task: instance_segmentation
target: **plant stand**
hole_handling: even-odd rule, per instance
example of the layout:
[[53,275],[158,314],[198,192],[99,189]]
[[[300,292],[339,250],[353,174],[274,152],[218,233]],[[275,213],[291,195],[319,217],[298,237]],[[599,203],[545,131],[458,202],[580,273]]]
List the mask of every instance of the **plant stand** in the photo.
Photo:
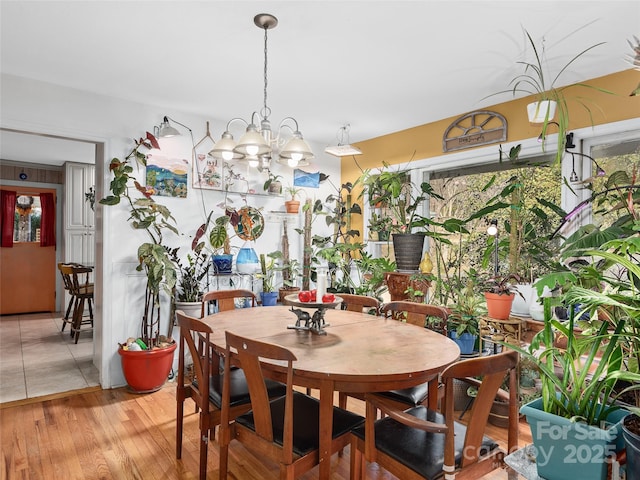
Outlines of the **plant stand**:
[[406,291],[410,285],[414,290],[418,290],[427,293],[431,283],[427,281],[420,280],[420,281],[411,280],[411,278],[416,272],[412,273],[404,272],[387,272],[385,275],[385,281],[392,301],[398,301],[407,300],[409,297]]

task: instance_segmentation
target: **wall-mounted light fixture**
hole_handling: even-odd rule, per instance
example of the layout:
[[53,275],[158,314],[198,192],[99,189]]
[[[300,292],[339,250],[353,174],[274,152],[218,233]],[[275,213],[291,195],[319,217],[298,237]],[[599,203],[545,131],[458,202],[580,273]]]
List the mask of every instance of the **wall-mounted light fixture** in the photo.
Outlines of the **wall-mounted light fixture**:
[[[572,154],[572,163],[574,160],[574,155],[578,155],[589,159],[595,164],[596,168],[595,177],[602,177],[606,175],[605,171],[597,162],[594,158],[586,154],[579,152],[569,150],[577,147],[573,142],[573,133],[569,133],[566,137],[565,148],[565,152]],[[570,180],[570,181],[574,182],[578,181],[578,177],[575,173],[575,168],[574,166]],[[574,176],[576,180],[571,180]]]
[[168,138],[181,135],[179,131],[174,127],[170,125],[170,120],[175,123],[185,128],[191,133],[191,129],[185,125],[165,115],[160,125],[154,127],[154,135],[158,138]]

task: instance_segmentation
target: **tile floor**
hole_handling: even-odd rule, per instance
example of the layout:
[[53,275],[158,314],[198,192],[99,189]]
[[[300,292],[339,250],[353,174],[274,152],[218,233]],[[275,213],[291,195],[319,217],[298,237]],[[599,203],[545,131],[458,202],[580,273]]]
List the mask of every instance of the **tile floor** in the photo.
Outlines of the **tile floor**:
[[61,333],[61,313],[38,313],[0,316],[0,403],[8,402],[86,388],[99,385],[98,369],[93,365],[93,342],[91,329],[82,331],[77,345],[69,334],[69,326]]

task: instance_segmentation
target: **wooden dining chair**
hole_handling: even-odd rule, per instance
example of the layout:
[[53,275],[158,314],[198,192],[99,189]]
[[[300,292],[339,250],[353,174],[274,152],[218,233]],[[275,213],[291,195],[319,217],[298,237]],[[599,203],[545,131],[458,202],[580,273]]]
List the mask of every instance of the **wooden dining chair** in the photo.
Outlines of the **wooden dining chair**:
[[[280,464],[280,479],[295,479],[319,463],[319,401],[315,398],[293,390],[293,367],[296,357],[291,351],[283,347],[242,337],[226,331],[226,359],[235,358],[245,372],[251,397],[252,411],[239,416],[231,423],[231,403],[230,360],[225,363],[225,375],[223,387],[222,420],[219,437],[220,447],[220,480],[227,478],[230,441],[235,439],[258,456],[270,458]],[[348,445],[351,429],[363,424],[364,419],[358,415],[333,406],[332,440],[332,454]],[[271,359],[286,364],[286,396],[268,400],[260,359]]]
[[254,308],[257,304],[256,296],[252,291],[243,289],[234,289],[230,290],[218,290],[206,292],[203,296],[202,303],[201,318],[208,314],[208,306],[213,302],[215,302],[217,306],[217,311],[222,311],[233,310],[236,306],[236,299],[248,299]]
[[448,317],[448,310],[443,307],[435,305],[405,301],[393,301],[382,305],[381,312],[385,317],[403,321],[416,325],[424,327],[442,334],[446,336],[446,325]]
[[64,331],[67,323],[71,324],[74,317],[70,317],[71,312],[75,299],[72,286],[71,275],[67,273],[64,273],[61,267],[64,265],[70,265],[61,262],[57,264],[60,273],[62,278],[65,291],[69,296],[69,301],[65,313],[64,317],[62,319],[62,324],[61,331]]
[[[379,395],[366,394],[366,424],[351,431],[351,480],[364,479],[365,461],[374,462],[402,480],[447,478],[453,480],[459,472],[464,479],[478,479],[495,469],[504,467],[503,456],[518,449],[518,410],[516,368],[518,361],[518,352],[506,351],[500,354],[476,358],[455,363],[446,368],[442,373],[445,389],[442,412],[431,410],[421,405],[407,410],[398,409],[396,405]],[[454,378],[477,378],[478,392],[472,407],[469,424],[466,426],[455,421],[453,385]],[[493,402],[498,396],[509,402],[509,420],[507,453],[498,444],[484,434]],[[499,388],[508,373],[510,386],[508,394]],[[387,416],[377,421],[374,416],[377,408]]]
[[343,310],[365,313],[370,313],[374,315],[379,315],[381,303],[375,298],[370,296],[340,293],[339,292],[338,296],[342,298],[342,302],[339,307]]
[[[219,358],[210,347],[210,336],[213,332],[212,328],[201,321],[178,310],[176,314],[180,331],[180,340],[178,374],[176,393],[177,410],[176,415],[176,458],[181,459],[184,415],[184,402],[189,397],[197,404],[199,415],[200,443],[200,455],[199,478],[202,480],[206,479],[208,448],[208,440],[215,438],[214,432],[221,419],[222,389],[223,380],[219,367]],[[237,415],[248,411],[251,407],[249,392],[244,373],[241,369],[233,369],[227,375],[230,387],[227,418],[233,420]],[[285,385],[277,382],[267,381],[265,388],[269,396],[281,396],[285,394]],[[193,362],[193,378],[189,379],[185,377],[185,353],[188,348]]]
[[[440,333],[448,318],[448,312],[445,308],[438,306],[405,301],[395,301],[381,305],[381,312],[385,317],[427,328],[432,325],[436,325],[435,331]],[[405,408],[420,405],[427,405],[430,391],[432,396],[438,397],[442,395],[437,382],[428,382],[416,386],[403,389],[385,391],[377,393],[396,402],[399,408],[405,404]],[[340,408],[347,408],[347,396],[363,400],[364,396],[359,394],[340,392],[339,397],[339,404]]]
[[[67,277],[70,286],[70,290],[73,300],[73,311],[71,323],[70,334],[73,338],[77,345],[82,325],[89,325],[93,328],[93,312],[94,284],[90,282],[89,275],[93,269],[77,264],[61,264],[59,268],[63,277]],[[88,307],[88,315],[84,314],[85,303]]]

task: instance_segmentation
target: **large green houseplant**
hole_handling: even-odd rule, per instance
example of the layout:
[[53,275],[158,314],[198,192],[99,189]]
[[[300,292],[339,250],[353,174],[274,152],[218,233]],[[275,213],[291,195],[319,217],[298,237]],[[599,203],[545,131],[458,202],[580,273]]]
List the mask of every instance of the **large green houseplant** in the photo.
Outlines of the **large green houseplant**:
[[[538,282],[540,287],[551,284],[562,287],[562,296],[544,298],[544,327],[533,339],[529,348],[512,347],[537,365],[542,383],[542,398],[522,407],[531,425],[534,440],[547,441],[540,429],[552,421],[559,424],[565,433],[561,439],[566,445],[574,433],[589,461],[587,465],[572,465],[571,474],[587,479],[605,478],[606,470],[602,453],[613,453],[621,448],[621,421],[627,413],[616,401],[624,392],[640,389],[640,374],[637,369],[638,337],[640,326],[640,300],[638,294],[640,283],[640,268],[637,257],[640,250],[640,237],[636,235],[606,242],[597,249],[583,250],[584,257],[605,260],[597,267],[588,263],[569,274],[550,274]],[[552,457],[542,465],[538,463],[539,474],[548,479],[566,478],[568,471],[561,466],[569,462],[569,452],[566,446],[557,448],[561,453],[560,458]],[[569,318],[567,323],[554,319],[551,307],[556,304],[568,306]],[[583,315],[588,315],[588,321],[580,323],[581,331],[575,328]],[[606,429],[598,428],[604,422],[614,427]],[[552,444],[544,443],[537,449],[550,448]],[[595,275],[599,282],[591,282]],[[625,387],[617,388],[621,382]]]
[[[541,123],[543,146],[549,124],[556,124],[558,132],[556,160],[560,162],[565,150],[566,134],[569,122],[568,90],[575,87],[591,88],[606,93],[612,93],[603,89],[582,83],[578,83],[565,86],[558,86],[563,75],[580,57],[605,43],[600,42],[586,48],[572,57],[552,74],[550,70],[544,44],[537,45],[529,32],[524,30],[527,41],[527,47],[531,48],[533,55],[532,60],[522,60],[515,62],[524,69],[510,80],[508,89],[489,96],[505,93],[512,93],[514,96],[519,93],[524,93],[533,96],[532,102],[528,106],[528,111],[531,123]],[[581,98],[571,98],[576,101],[592,116],[591,106]]]
[[[172,321],[167,321],[168,329],[166,334],[161,333],[161,295],[167,295],[171,300],[176,282],[176,266],[172,257],[172,251],[163,244],[163,233],[168,230],[178,235],[174,219],[169,209],[153,200],[149,191],[139,183],[133,173],[133,162],[140,166],[146,166],[146,156],[140,149],[159,148],[159,144],[153,135],[147,132],[145,137],[135,141],[135,146],[123,161],[115,157],[110,161],[109,169],[113,176],[109,188],[110,194],[99,201],[104,206],[114,206],[126,201],[129,208],[129,223],[132,228],[146,231],[149,239],[138,247],[137,256],[139,263],[136,270],[145,272],[146,282],[143,313],[139,337],[123,341],[118,350],[122,358],[124,375],[131,389],[141,392],[157,390],[166,381],[172,364],[173,353],[177,344],[171,339]],[[152,373],[143,370],[149,363],[160,364]],[[139,193],[139,197],[132,197],[132,191]]]
[[424,201],[430,197],[442,199],[433,189],[428,182],[423,182],[417,187],[410,182],[410,170],[392,169],[386,162],[383,169],[379,172],[368,170],[363,173],[359,180],[363,186],[363,193],[382,210],[378,214],[391,218],[390,231],[393,239],[395,260],[399,271],[416,272],[421,259],[424,242],[427,235],[433,235],[428,228],[435,223],[420,213],[420,209]]

